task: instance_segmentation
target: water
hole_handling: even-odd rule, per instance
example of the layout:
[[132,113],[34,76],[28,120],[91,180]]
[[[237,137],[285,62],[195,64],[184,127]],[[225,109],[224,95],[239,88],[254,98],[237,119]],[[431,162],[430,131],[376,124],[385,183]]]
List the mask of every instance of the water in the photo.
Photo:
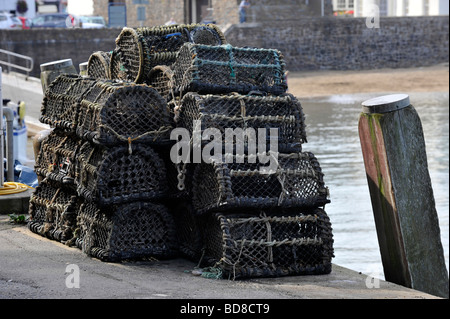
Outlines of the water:
[[[365,100],[385,94],[356,94],[304,100],[300,99],[306,116],[308,142],[302,149],[314,153],[318,159],[324,174],[324,179],[330,191],[331,201],[325,208],[331,220],[333,228],[335,255],[334,263],[356,271],[384,278],[382,264],[371,203],[358,132],[358,121],[361,110],[361,103]],[[410,99],[422,122],[427,150],[429,171],[432,182],[441,232],[441,236],[447,268],[449,267],[449,108],[449,93],[420,93],[410,94]]]

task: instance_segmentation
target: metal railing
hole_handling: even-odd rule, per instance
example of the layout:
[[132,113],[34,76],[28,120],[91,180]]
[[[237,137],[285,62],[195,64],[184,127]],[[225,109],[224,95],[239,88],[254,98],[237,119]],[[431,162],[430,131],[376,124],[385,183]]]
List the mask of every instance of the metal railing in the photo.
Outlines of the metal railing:
[[[8,73],[12,70],[10,69],[13,68],[26,72],[27,76],[28,77],[34,66],[34,62],[33,58],[6,50],[0,49],[0,65],[2,64],[6,66],[8,68],[6,69]],[[21,65],[11,62],[12,61],[12,57],[19,59],[21,59],[25,62],[25,66]],[[6,55],[6,62],[4,59],[1,54]]]

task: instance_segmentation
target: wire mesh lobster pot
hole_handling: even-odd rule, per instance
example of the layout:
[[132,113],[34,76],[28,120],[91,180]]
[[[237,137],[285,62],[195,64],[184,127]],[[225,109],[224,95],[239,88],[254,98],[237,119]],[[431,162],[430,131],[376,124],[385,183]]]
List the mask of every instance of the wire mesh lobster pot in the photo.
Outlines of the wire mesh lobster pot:
[[160,258],[169,258],[175,256],[177,252],[177,246],[174,222],[172,217],[165,206],[148,202],[136,202],[102,208],[91,202],[85,202],[80,205],[78,216],[79,235],[75,243],[86,254],[104,261],[119,261],[129,259],[139,259],[151,257]]
[[143,143],[164,144],[168,143],[172,119],[166,102],[156,90],[146,85],[141,85],[130,83],[115,83],[98,81],[80,103],[80,113],[76,133],[82,138],[103,145],[111,145],[127,143]]
[[36,159],[35,168],[36,174],[47,179],[68,185],[74,185],[75,169],[75,157],[81,141],[74,135],[67,134],[55,128],[41,143],[40,151]]
[[313,275],[330,274],[332,266],[331,262],[333,255],[333,238],[331,224],[327,215],[323,209],[318,208],[313,210],[296,212],[283,211],[274,215],[270,215],[263,212],[258,216],[241,213],[230,215],[213,214],[202,217],[205,254],[201,265],[218,269],[223,278],[275,277],[293,275]]
[[323,180],[323,174],[317,159],[311,152],[284,154],[275,154],[268,152],[265,158],[259,156],[224,155],[221,160],[216,157],[212,157],[209,163],[198,164],[194,172],[192,185],[193,203],[196,210],[200,214],[211,211],[222,211],[227,210],[231,211],[238,208],[301,207],[306,208],[325,206],[329,202],[328,195],[328,190]]
[[141,200],[156,200],[166,196],[168,188],[166,178],[166,172],[163,161],[158,155],[150,146],[142,144],[134,144],[131,149],[125,146],[121,147],[109,148],[97,146],[87,141],[81,146],[77,155],[77,171],[75,181],[78,195],[89,201],[93,201],[102,206],[129,202]]
[[30,198],[29,205],[29,209],[30,219],[28,223],[28,228],[35,233],[51,239],[65,243],[73,238],[75,234],[77,219],[77,198],[75,190],[63,187],[56,182],[46,181],[42,181],[36,188]]
[[[302,144],[306,142],[306,131],[305,118],[301,105],[295,97],[289,94],[285,94],[281,96],[253,96],[236,94],[224,95],[201,95],[191,92],[185,95],[181,101],[177,119],[177,125],[188,129],[193,136],[194,121],[200,121],[200,134],[207,129],[218,129],[222,135],[221,145],[232,142],[248,147],[266,145],[266,150],[272,145],[271,140],[275,141],[279,150],[285,152],[301,151]],[[236,138],[236,142],[226,137],[230,129],[233,134],[228,137]],[[270,129],[276,129],[278,136],[271,136]],[[210,142],[216,138],[203,141],[204,145]],[[260,137],[266,140],[260,141]]]
[[168,101],[175,99],[174,92],[173,84],[174,82],[173,78],[174,74],[170,67],[165,65],[159,65],[154,67],[153,67],[149,74],[149,78],[148,83],[150,85],[158,91],[162,97]]
[[236,92],[242,94],[246,94],[252,91],[260,91],[279,95],[286,92],[287,86],[285,75],[285,65],[283,55],[277,50],[272,49],[242,48],[234,47],[230,45],[212,46],[197,44],[185,43],[180,50],[176,61],[171,67],[174,73],[174,84],[175,92],[182,94],[189,92],[196,92],[204,94],[218,94]]
[[103,79],[103,80],[111,78],[110,73],[110,68],[111,58],[112,52],[97,51],[93,53],[90,57],[88,61],[88,66],[87,73],[88,77],[98,79]]
[[139,83],[145,83],[152,68],[157,65],[170,65],[176,60],[177,52],[183,44],[190,41],[196,43],[200,43],[210,45],[220,45],[226,43],[225,37],[218,27],[212,24],[205,25],[195,24],[187,25],[179,24],[181,25],[161,26],[157,26],[149,28],[124,28],[116,40],[116,45],[111,62],[111,78]]
[[41,108],[41,114],[39,120],[43,123],[50,125],[50,127],[59,128],[63,129],[69,132],[74,132],[77,124],[79,109],[79,104],[83,98],[83,97],[96,82],[94,79],[84,78],[78,75],[62,74],[50,84],[44,96]]

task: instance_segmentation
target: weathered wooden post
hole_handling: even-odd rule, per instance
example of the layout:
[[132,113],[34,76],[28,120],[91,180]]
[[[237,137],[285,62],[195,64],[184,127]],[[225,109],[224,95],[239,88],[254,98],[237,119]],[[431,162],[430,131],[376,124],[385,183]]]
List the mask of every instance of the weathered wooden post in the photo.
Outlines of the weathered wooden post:
[[423,132],[420,119],[415,109],[410,103],[409,96],[404,94],[394,94],[380,97],[363,102],[363,111],[359,119],[359,134],[371,198],[383,266],[386,280],[395,283],[438,296],[448,298],[449,294],[448,277],[440,235],[439,224],[429,172]]

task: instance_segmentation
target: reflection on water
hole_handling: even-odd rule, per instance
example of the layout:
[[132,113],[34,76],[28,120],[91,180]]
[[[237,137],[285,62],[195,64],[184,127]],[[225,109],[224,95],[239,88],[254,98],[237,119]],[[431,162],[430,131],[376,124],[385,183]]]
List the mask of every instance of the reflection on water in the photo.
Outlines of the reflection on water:
[[[324,174],[325,181],[330,190],[331,203],[325,207],[333,225],[335,256],[334,263],[354,270],[384,278],[375,225],[358,132],[358,121],[361,110],[361,102],[384,94],[348,95],[314,99],[301,100],[306,118],[308,142],[302,149],[314,153],[318,159]],[[449,107],[449,93],[418,93],[410,94],[411,103],[417,111],[421,119],[426,143],[429,169],[440,224],[441,236],[447,267],[449,263]]]

